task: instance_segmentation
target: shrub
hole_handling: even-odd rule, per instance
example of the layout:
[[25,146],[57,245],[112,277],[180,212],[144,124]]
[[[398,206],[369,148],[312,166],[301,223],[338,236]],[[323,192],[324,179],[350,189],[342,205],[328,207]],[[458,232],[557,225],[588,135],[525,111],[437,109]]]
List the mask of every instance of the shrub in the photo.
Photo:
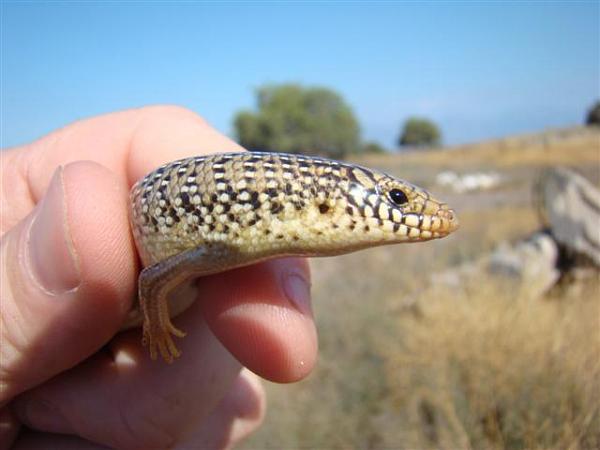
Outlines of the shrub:
[[362,149],[363,153],[376,154],[384,154],[387,152],[385,148],[379,144],[375,142],[371,141],[372,142],[367,142],[363,144]]
[[429,147],[438,146],[441,142],[441,134],[436,124],[430,120],[425,118],[411,117],[404,124],[398,142],[401,147]]
[[597,101],[588,111],[586,119],[586,125],[591,126],[600,126],[600,101]]

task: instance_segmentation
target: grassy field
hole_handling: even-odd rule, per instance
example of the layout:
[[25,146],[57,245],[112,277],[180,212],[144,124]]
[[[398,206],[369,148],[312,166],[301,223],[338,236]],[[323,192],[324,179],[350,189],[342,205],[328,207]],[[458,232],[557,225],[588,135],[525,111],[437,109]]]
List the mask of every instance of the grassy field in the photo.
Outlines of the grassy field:
[[[294,385],[267,384],[269,410],[263,428],[240,446],[245,449],[284,448],[398,448],[575,449],[600,448],[600,283],[596,275],[572,285],[563,284],[541,299],[532,300],[499,281],[487,279],[456,289],[432,285],[430,275],[478,258],[502,242],[519,240],[541,227],[532,193],[532,184],[546,167],[559,164],[573,167],[598,185],[600,180],[600,133],[578,129],[508,139],[444,151],[371,157],[358,162],[381,168],[429,188],[457,208],[462,227],[453,237],[424,244],[384,247],[335,258],[314,260],[313,296],[320,337],[320,359],[312,376]],[[501,183],[492,190],[458,195],[435,184],[435,175],[444,169],[458,172],[493,171],[501,175]]]

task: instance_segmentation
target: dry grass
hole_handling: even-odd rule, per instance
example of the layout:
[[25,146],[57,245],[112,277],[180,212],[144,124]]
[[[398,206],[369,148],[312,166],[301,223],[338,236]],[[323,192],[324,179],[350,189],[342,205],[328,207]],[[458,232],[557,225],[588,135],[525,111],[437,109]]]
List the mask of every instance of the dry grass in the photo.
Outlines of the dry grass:
[[575,129],[550,131],[546,133],[520,136],[458,147],[447,150],[405,152],[399,155],[379,155],[367,156],[362,160],[367,164],[378,166],[393,167],[398,163],[437,166],[462,170],[466,167],[487,166],[492,165],[496,168],[565,165],[588,163],[598,164],[600,156],[600,128],[576,128]]
[[506,449],[521,448],[590,449],[600,447],[600,354],[598,281],[588,285],[588,296],[557,301],[516,299],[506,287],[486,284],[477,292],[463,298],[437,297],[421,304],[419,317],[409,314],[400,320],[404,338],[398,346],[386,342],[383,352],[387,354],[388,386],[396,402],[392,412],[395,432],[385,444],[413,448],[491,448]]
[[540,226],[529,194],[534,177],[532,169],[565,160],[569,165],[581,168],[595,180],[600,179],[599,134],[582,133],[544,144],[525,146],[522,140],[503,144],[510,149],[495,156],[492,143],[464,150],[460,158],[440,153],[416,156],[386,157],[370,163],[430,187],[437,172],[450,166],[499,170],[508,181],[494,192],[455,195],[439,193],[460,211],[461,230],[450,238],[425,244],[378,248],[350,255],[313,262],[313,294],[320,339],[320,357],[317,368],[306,381],[292,385],[267,384],[269,408],[264,427],[240,447],[248,449],[281,448],[462,448],[515,449],[519,448],[572,449],[600,448],[600,283],[596,278],[573,289],[558,290],[548,298],[532,301],[512,293],[510,286],[483,279],[471,286],[461,286],[461,293],[439,287],[432,289],[429,284],[431,274],[480,257],[501,242],[522,239]]
[[461,223],[460,234],[455,237],[460,241],[460,249],[461,261],[474,259],[483,253],[487,253],[504,241],[514,242],[532,233],[540,228],[541,223],[536,210],[530,207],[502,205],[492,209],[474,210],[462,209],[459,213]]

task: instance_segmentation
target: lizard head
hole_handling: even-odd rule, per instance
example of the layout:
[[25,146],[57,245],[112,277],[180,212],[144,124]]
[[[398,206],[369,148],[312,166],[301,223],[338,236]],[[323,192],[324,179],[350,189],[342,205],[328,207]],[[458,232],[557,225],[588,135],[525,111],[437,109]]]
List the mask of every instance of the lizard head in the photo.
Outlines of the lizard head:
[[398,242],[413,242],[441,238],[456,230],[459,225],[455,212],[446,204],[436,199],[427,191],[408,182],[381,172],[359,167],[352,167],[348,169],[348,183],[346,187],[346,211],[351,219],[350,225],[365,233],[365,240],[371,242],[378,241],[382,244]]

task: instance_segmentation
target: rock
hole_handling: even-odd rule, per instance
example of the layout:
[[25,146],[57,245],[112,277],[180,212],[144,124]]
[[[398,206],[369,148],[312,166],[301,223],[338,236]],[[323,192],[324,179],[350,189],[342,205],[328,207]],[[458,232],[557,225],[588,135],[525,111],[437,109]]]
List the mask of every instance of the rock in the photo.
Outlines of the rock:
[[517,296],[536,299],[551,289],[560,277],[560,271],[556,268],[559,255],[558,247],[553,238],[546,233],[538,232],[526,239],[513,244],[505,242],[501,244],[490,254],[486,255],[475,261],[462,264],[458,267],[435,274],[431,279],[431,284],[438,287],[466,292],[478,285],[494,281],[499,282]]
[[[465,293],[481,284],[498,281],[516,297],[536,298],[541,296],[553,287],[562,275],[558,267],[564,267],[565,253],[569,254],[567,259],[585,259],[593,262],[596,267],[600,267],[600,191],[583,177],[565,168],[557,168],[545,173],[537,187],[539,206],[547,226],[547,231],[537,232],[525,239],[513,244],[505,242],[501,244],[491,253],[476,260],[436,274],[431,279],[431,284],[439,289],[461,290]],[[586,267],[569,267],[568,275],[572,278],[581,273]],[[598,270],[592,269],[595,275]],[[586,258],[578,258],[582,254]]]
[[570,252],[584,255],[590,259],[596,266],[600,267],[600,191],[582,176],[566,168],[555,168],[545,173],[538,186],[542,210],[552,235],[556,241]]
[[556,268],[559,254],[558,248],[554,240],[547,234],[539,232],[534,234],[527,239],[512,246],[506,244],[500,246],[490,255],[487,266],[489,273],[512,278],[521,286],[521,290],[526,290],[529,296],[537,297],[548,291],[560,277],[560,271]]
[[436,176],[436,183],[441,186],[448,186],[456,192],[460,193],[483,190],[488,190],[494,188],[501,182],[501,178],[499,174],[493,172],[489,173],[480,172],[468,173],[460,175],[452,171],[443,171]]

